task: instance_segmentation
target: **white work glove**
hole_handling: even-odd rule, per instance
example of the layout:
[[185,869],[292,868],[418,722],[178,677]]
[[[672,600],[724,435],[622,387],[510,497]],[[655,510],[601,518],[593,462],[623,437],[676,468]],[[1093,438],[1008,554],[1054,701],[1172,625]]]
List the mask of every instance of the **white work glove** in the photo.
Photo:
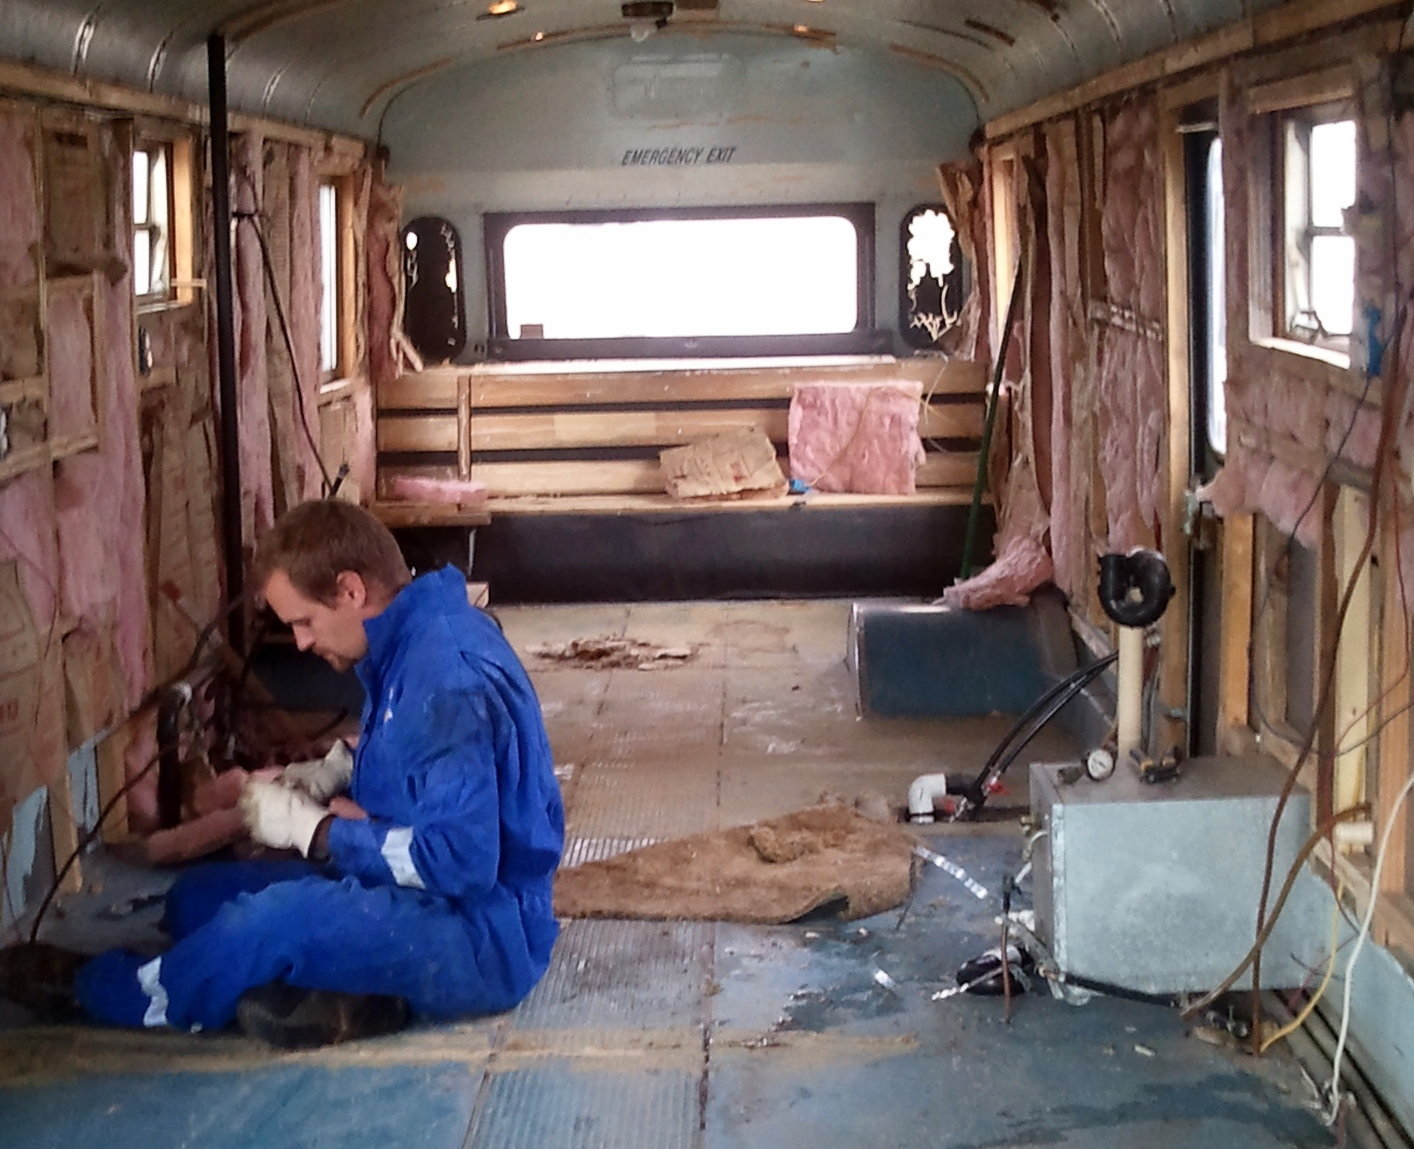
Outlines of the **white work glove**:
[[353,756],[346,743],[337,739],[322,759],[297,762],[287,765],[277,779],[280,785],[305,793],[316,802],[326,803],[332,798],[348,790],[353,772]]
[[261,844],[279,849],[295,848],[307,857],[319,824],[330,813],[328,809],[301,792],[273,782],[251,779],[244,784],[240,800],[240,808],[244,822],[252,838]]

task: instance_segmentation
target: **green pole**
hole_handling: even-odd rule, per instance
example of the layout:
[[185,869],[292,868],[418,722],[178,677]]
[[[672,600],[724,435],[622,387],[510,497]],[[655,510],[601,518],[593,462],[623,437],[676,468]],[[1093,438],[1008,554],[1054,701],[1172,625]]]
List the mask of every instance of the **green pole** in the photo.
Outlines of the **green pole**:
[[985,488],[988,459],[999,403],[1001,380],[1012,335],[1016,311],[1021,291],[1023,263],[1019,257],[1017,264],[1002,332],[999,350],[994,366],[979,450],[978,465],[966,527],[963,553],[959,579],[964,580],[971,576],[976,534],[982,498]]

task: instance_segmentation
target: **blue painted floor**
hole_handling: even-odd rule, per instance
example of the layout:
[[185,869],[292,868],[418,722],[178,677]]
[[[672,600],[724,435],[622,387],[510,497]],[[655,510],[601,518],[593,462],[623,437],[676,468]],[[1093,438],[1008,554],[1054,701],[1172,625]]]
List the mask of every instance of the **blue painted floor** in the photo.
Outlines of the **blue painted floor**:
[[[1336,1144],[1311,1113],[1302,1074],[1279,1050],[1259,1061],[1194,1039],[1171,1009],[1106,997],[1071,1006],[1038,991],[1015,998],[1009,1024],[1000,999],[961,995],[935,1001],[962,962],[994,944],[1002,874],[1019,869],[1021,836],[1013,824],[926,839],[989,892],[982,900],[944,870],[924,866],[909,906],[867,920],[766,927],[694,922],[567,921],[548,976],[515,1012],[302,1054],[277,1054],[234,1034],[195,1035],[22,1025],[0,1013],[0,1147],[295,1147],[473,1149],[671,1149],[1068,1146],[1101,1149],[1255,1149]],[[525,652],[543,699],[567,793],[572,854],[597,858],[638,843],[773,815],[833,791],[866,785],[896,802],[913,774],[978,764],[1008,722],[860,722],[841,660],[845,608],[827,604],[725,604],[710,608],[552,608],[508,614],[507,631]],[[674,645],[700,642],[695,663],[680,669],[595,671],[534,659],[537,644],[606,632]],[[141,890],[153,875],[128,875],[69,902],[57,929],[92,938],[152,928]],[[1041,738],[1038,757],[1069,749]]]

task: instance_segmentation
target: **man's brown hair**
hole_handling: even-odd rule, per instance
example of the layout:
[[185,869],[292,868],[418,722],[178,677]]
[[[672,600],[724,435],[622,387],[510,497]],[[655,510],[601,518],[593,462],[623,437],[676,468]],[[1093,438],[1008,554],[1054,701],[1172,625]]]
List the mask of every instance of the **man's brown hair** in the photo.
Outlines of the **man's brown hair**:
[[353,504],[339,499],[309,500],[287,511],[260,540],[255,551],[252,574],[253,585],[260,593],[276,569],[284,572],[299,593],[328,606],[336,596],[338,575],[349,570],[392,596],[412,579],[395,538],[372,514]]

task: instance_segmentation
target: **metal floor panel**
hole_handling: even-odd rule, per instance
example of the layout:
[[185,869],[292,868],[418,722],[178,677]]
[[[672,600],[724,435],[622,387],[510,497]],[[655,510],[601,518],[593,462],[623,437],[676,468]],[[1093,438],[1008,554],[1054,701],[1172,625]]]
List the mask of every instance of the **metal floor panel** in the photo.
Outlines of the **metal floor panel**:
[[[1102,997],[1079,1009],[1037,993],[1019,997],[1008,1025],[998,999],[962,995],[934,1002],[962,962],[994,944],[1002,873],[1018,869],[1021,838],[1014,825],[939,828],[927,841],[988,893],[981,901],[950,872],[924,865],[908,907],[859,922],[763,926],[599,920],[566,922],[546,977],[519,1008],[504,1016],[417,1027],[396,1037],[296,1055],[276,1054],[238,1038],[50,1028],[0,1031],[0,1149],[104,1144],[107,1149],[406,1146],[433,1149],[843,1149],[990,1149],[1043,1145],[1074,1149],[1261,1149],[1333,1146],[1334,1138],[1304,1106],[1305,1084],[1280,1050],[1257,1061],[1193,1040],[1170,1010]],[[618,672],[526,659],[545,711],[568,809],[567,866],[695,830],[742,824],[798,808],[828,790],[847,798],[874,789],[898,808],[914,775],[937,768],[972,776],[1011,724],[1011,719],[857,719],[844,664],[848,603],[760,603],[522,608],[500,612],[516,646],[608,635],[698,648],[687,667]],[[1025,763],[1074,754],[1065,736],[1046,729],[1014,766],[1016,792],[1025,800]]]
[[511,1017],[511,1028],[516,1031],[581,1029],[599,1031],[666,1030],[703,1025],[712,954],[713,927],[710,923],[598,920],[565,921],[549,970],[543,980]]
[[466,1149],[694,1149],[698,1146],[700,1073],[660,1067],[652,1053],[635,1058],[602,1058],[588,1062],[580,1059],[548,1058],[539,1063],[491,1076],[466,1142]]

